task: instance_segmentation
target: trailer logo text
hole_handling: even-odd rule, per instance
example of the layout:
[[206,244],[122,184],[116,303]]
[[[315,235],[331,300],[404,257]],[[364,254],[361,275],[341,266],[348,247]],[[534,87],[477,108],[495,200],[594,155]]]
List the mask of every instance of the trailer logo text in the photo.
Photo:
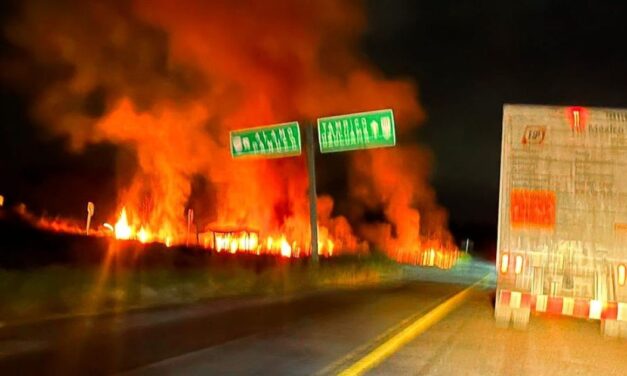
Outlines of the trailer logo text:
[[596,124],[592,123],[589,128],[590,133],[603,134],[624,135],[625,131],[623,124],[617,124],[613,123],[607,124]]
[[527,126],[524,131],[522,142],[523,145],[532,144],[542,144],[544,140],[546,133],[546,126]]

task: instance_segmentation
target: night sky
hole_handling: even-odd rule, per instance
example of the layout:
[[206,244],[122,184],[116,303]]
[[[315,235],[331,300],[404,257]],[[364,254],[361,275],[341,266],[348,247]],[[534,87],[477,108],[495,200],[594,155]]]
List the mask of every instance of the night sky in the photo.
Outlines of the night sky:
[[465,236],[495,239],[497,221],[502,105],[509,103],[627,107],[627,6],[624,2],[539,0],[515,2],[493,1],[478,1],[468,2],[399,0],[395,1],[369,1],[370,31],[364,42],[364,51],[386,74],[407,76],[416,80],[427,117],[420,134],[420,140],[431,148],[435,156],[435,166],[432,180],[441,203],[450,210],[452,228],[458,238]]
[[[435,162],[432,178],[440,203],[449,210],[451,227],[457,238],[468,236],[484,241],[496,238],[502,104],[514,103],[627,107],[627,49],[624,41],[627,36],[627,4],[615,5],[622,2],[540,0],[519,2],[487,1],[460,2],[403,0],[385,1],[370,0],[366,2],[369,25],[360,49],[373,65],[390,77],[408,78],[416,83],[427,118],[416,137],[433,152]],[[117,152],[110,144],[89,147],[83,156],[65,152],[64,140],[48,136],[28,119],[29,91],[0,84],[0,194],[20,196],[35,206],[43,206],[34,191],[77,192],[72,186],[93,185],[100,197],[113,196],[116,190],[115,169],[112,156]],[[83,205],[93,193],[85,192],[54,198],[68,205]],[[1,47],[3,56],[16,52],[2,38]],[[4,5],[2,20],[11,16],[11,6]]]

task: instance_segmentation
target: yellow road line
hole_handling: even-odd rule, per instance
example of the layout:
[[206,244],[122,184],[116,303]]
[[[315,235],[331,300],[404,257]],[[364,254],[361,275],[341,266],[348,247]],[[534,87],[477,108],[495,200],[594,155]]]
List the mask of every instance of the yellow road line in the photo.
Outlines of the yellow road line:
[[389,357],[409,342],[445,317],[462,303],[466,299],[473,289],[483,284],[490,275],[486,275],[479,281],[454,296],[416,320],[405,329],[382,344],[346,369],[339,373],[340,376],[354,376],[363,374],[377,365]]

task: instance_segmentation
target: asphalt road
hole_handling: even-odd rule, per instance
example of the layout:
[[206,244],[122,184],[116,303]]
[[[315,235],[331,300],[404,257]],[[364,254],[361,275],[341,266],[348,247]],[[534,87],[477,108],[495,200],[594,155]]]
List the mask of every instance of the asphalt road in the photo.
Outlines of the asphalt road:
[[[414,280],[367,288],[313,293],[301,296],[269,299],[257,298],[228,299],[190,306],[106,316],[57,320],[0,328],[0,374],[108,374],[134,370],[138,373],[219,374],[310,374],[323,370],[407,319],[429,310],[464,287],[463,283],[476,279],[477,275],[457,272],[468,276],[453,283]],[[453,275],[416,269],[417,277],[434,280]]]
[[271,330],[260,332],[217,347],[204,349],[135,370],[128,375],[157,375],[170,374],[203,375],[251,374],[260,375],[293,375],[336,374],[373,348],[377,344],[401,329],[408,321],[425,313],[463,288],[461,286],[426,282],[414,282],[391,288],[360,291],[344,296],[345,305],[340,306],[337,301],[320,300],[315,311],[290,322],[285,321]]
[[627,376],[627,339],[604,338],[600,333],[599,322],[562,317],[533,316],[526,331],[495,328],[492,305],[487,302],[491,294],[487,291],[478,291],[463,305],[367,373],[367,375],[418,375],[441,376],[445,375],[510,376],[531,376],[556,375],[579,376]]
[[[476,264],[450,272],[416,269],[414,279],[389,285],[349,290],[323,292],[279,299],[228,299],[198,305],[92,318],[58,320],[41,323],[0,328],[0,375],[54,374],[199,375],[318,375],[340,373],[406,331],[414,323],[491,270],[485,265]],[[447,375],[454,374],[489,375],[564,374],[559,370],[569,370],[568,374],[623,374],[627,367],[627,341],[602,339],[595,323],[578,320],[561,320],[533,319],[529,330],[524,332],[496,328],[492,316],[493,287],[488,284],[473,290],[460,306],[377,364],[368,369],[369,374],[396,375]]]

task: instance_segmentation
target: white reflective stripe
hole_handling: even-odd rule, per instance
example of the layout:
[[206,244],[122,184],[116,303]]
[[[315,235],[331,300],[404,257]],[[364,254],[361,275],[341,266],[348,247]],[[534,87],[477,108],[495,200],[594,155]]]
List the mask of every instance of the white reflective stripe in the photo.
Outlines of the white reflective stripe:
[[565,315],[573,315],[575,302],[573,297],[564,297],[563,300],[562,314]]
[[507,273],[509,264],[509,255],[507,254],[503,254],[501,260],[501,269],[500,267],[501,273]]
[[590,303],[590,309],[589,318],[592,319],[600,319],[601,317],[603,306],[601,301],[595,300],[591,300]]
[[516,274],[520,274],[522,270],[523,263],[523,259],[522,256],[518,255],[515,259],[515,272]]
[[513,291],[512,290],[510,297],[510,307],[513,308],[520,308],[521,298],[521,292]]
[[627,321],[627,303],[618,303],[618,309],[617,316],[617,320],[622,321]]
[[548,299],[547,295],[537,295],[536,302],[536,311],[541,312],[546,312],[547,307]]

